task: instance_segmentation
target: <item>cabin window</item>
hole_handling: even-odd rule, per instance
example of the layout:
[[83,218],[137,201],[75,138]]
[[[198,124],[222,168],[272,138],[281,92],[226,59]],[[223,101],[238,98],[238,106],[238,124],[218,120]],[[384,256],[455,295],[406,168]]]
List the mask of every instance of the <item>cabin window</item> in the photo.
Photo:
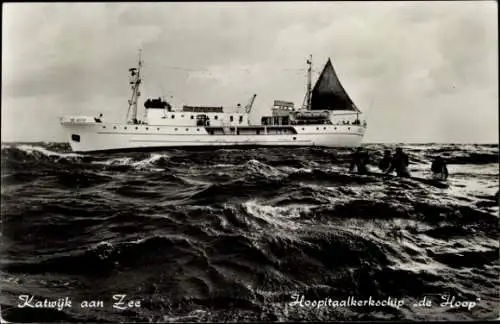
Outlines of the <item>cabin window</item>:
[[323,127],[324,130],[326,130],[326,127]]
[[296,140],[296,137],[293,137],[293,140]]
[[194,119],[194,115],[191,115],[190,118],[193,119]]
[[187,128],[184,130],[189,131],[189,129]]
[[211,129],[209,133],[211,134],[209,135],[211,135],[215,134],[214,133],[213,129],[212,131]]
[[175,117],[175,115],[171,115],[171,118],[174,119]]
[[71,137],[72,141],[79,142],[80,142],[80,136],[76,134],[72,134]]
[[200,131],[199,127],[198,129],[197,127],[197,131]]
[[260,135],[260,130],[256,130],[256,135]]
[[319,127],[317,127],[316,130],[319,130]]
[[305,129],[306,128],[302,128],[303,132]]
[[181,115],[182,118],[184,118],[184,115]]
[[138,128],[139,127],[135,127],[136,131]]
[[101,127],[104,129],[107,127],[105,126]]
[[243,121],[243,116],[239,116],[239,123],[242,123]]
[[337,130],[337,127],[334,127],[334,130]]
[[217,114],[216,116],[215,114],[214,119],[217,120],[218,118]]
[[234,119],[233,116],[230,116],[230,120],[232,123]]
[[240,133],[240,131],[238,129],[236,133],[237,133],[238,136]]
[[160,129],[161,128],[157,128],[158,132]]
[[116,126],[114,126],[113,129],[116,129]]
[[352,128],[348,127],[348,131],[349,130]]
[[127,127],[124,127],[125,130],[127,130]]
[[177,128],[173,129],[176,131],[179,129]]

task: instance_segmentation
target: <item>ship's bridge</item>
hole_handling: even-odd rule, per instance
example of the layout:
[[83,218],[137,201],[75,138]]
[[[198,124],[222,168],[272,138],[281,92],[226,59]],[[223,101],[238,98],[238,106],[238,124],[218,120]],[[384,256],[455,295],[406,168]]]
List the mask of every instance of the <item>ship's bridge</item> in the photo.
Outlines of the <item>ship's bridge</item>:
[[294,103],[290,101],[276,100],[275,99],[273,104],[272,111],[272,116],[278,117],[279,116],[288,116],[293,112],[297,110],[294,106]]
[[166,109],[167,111],[171,111],[172,109],[171,105],[166,101],[161,99],[162,98],[154,99],[148,98],[144,103],[145,110],[146,109]]

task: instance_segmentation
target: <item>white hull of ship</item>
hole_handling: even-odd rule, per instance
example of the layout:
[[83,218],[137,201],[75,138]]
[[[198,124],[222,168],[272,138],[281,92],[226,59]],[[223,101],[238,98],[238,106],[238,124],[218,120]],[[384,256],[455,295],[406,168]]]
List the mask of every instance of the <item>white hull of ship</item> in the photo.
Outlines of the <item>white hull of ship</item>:
[[[71,148],[76,152],[96,152],[101,151],[157,149],[176,147],[208,147],[283,146],[309,146],[332,147],[355,147],[361,143],[365,130],[364,126],[356,125],[297,125],[285,127],[283,129],[293,130],[294,134],[279,134],[279,128],[274,127],[271,135],[265,127],[259,135],[253,134],[246,135],[242,134],[210,134],[206,127],[138,125],[128,124],[61,122],[67,134]],[[253,127],[239,127],[242,132]]]

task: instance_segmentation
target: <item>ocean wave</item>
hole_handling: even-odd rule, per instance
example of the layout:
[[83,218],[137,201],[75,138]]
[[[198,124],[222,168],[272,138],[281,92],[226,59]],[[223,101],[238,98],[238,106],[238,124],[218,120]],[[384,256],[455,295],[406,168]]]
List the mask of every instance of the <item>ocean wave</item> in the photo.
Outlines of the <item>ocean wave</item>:
[[30,145],[18,145],[16,146],[2,147],[2,168],[15,169],[20,168],[28,164],[44,162],[46,163],[51,162],[55,164],[64,164],[84,161],[88,158],[83,155],[72,153],[62,153],[49,150],[43,147]]
[[277,207],[269,205],[260,204],[255,200],[251,200],[242,204],[247,214],[257,217],[274,226],[278,227],[282,230],[297,230],[301,228],[301,224],[293,221],[294,218],[301,218],[302,214],[310,212],[310,207],[304,206],[289,206]]
[[355,174],[350,174],[314,169],[310,171],[308,170],[301,170],[290,174],[288,178],[291,181],[303,181],[326,182],[340,184],[365,184],[377,182],[381,180],[376,178],[368,176],[363,176]]
[[14,147],[18,150],[25,152],[34,156],[35,157],[43,156],[50,157],[54,157],[75,158],[82,158],[83,156],[84,155],[73,153],[61,153],[49,150],[43,147],[38,146],[26,145],[21,145]]
[[190,198],[190,204],[213,204],[222,202],[255,197],[266,197],[277,193],[283,188],[283,182],[279,179],[274,180],[263,177],[254,176],[251,182],[244,178],[238,178],[237,180],[216,184],[212,184],[205,187],[194,194]]
[[101,160],[99,161],[93,161],[92,163],[97,165],[101,165],[109,167],[124,167],[127,169],[143,170],[154,171],[161,171],[168,166],[168,161],[170,156],[167,154],[151,154],[147,156],[123,156]]
[[[2,222],[4,243],[1,273],[17,279],[7,281],[3,305],[16,305],[18,295],[27,292],[54,298],[61,294],[101,298],[119,292],[141,299],[141,308],[127,313],[104,309],[89,313],[68,312],[63,319],[70,321],[100,320],[118,322],[130,320],[145,321],[275,321],[417,319],[492,319],[498,309],[498,220],[498,169],[491,163],[498,154],[498,145],[364,145],[376,163],[384,150],[402,146],[409,154],[413,173],[425,178],[433,156],[440,154],[449,161],[466,164],[449,164],[450,176],[444,189],[424,180],[354,174],[347,172],[352,149],[306,148],[280,148],[188,150],[174,149],[150,153],[117,153],[71,154],[66,144],[14,144],[2,145]],[[351,307],[315,309],[289,306],[295,293],[311,300],[358,298],[406,298],[404,307]],[[439,296],[443,291],[464,298],[481,298],[481,304],[472,311],[458,309],[451,312],[439,308],[437,299],[424,315],[410,306],[424,296]],[[54,314],[30,313],[39,321],[56,318]],[[13,314],[7,320],[23,318]]]
[[[166,258],[171,258],[175,256],[182,256],[183,249],[189,250],[190,243],[188,239],[178,236],[154,236],[144,239],[140,239],[129,242],[101,242],[94,246],[80,252],[67,255],[54,256],[37,261],[13,262],[5,264],[5,270],[14,273],[47,273],[45,272],[72,274],[86,274],[97,275],[110,274],[117,268],[143,264],[144,265]],[[158,250],[164,251],[160,254],[150,252]],[[90,263],[93,267],[87,267]]]
[[487,164],[494,163],[499,164],[499,158],[498,153],[471,153],[462,155],[446,157],[446,162],[449,164]]

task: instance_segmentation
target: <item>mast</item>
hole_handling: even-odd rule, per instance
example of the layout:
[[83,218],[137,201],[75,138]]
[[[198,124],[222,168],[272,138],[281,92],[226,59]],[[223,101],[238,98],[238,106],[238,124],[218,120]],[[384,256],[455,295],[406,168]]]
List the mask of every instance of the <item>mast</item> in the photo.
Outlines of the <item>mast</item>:
[[306,96],[305,96],[303,105],[304,109],[309,110],[310,110],[311,106],[311,96],[312,82],[311,78],[312,68],[312,55],[310,55],[310,57],[307,61],[308,66],[307,75],[307,83]]
[[311,108],[311,102],[312,76],[311,77],[312,71],[312,55],[311,53],[310,58],[307,62],[308,64],[308,75],[307,94],[308,95],[307,102],[307,110],[310,110]]
[[[140,95],[140,85],[142,81],[141,76],[142,59],[141,54],[142,50],[139,50],[139,54],[138,67],[129,69],[130,75],[130,82],[132,93],[131,98],[128,102],[129,104],[129,108],[127,114],[127,122],[137,123],[137,102]],[[129,116],[131,109],[132,113],[129,119]]]

